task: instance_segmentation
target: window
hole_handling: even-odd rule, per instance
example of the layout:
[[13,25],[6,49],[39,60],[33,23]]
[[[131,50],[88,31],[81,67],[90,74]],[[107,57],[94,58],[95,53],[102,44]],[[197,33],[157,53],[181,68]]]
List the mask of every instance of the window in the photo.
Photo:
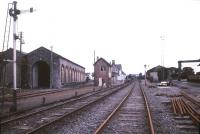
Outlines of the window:
[[63,64],[61,67],[61,83],[64,83],[65,79],[64,81],[65,76],[65,72]]
[[65,75],[66,80],[65,78],[67,84],[68,81],[69,83],[69,78],[68,67],[66,65],[66,72],[65,70],[66,75],[65,73],[66,77]]
[[106,66],[101,66],[101,71],[106,71]]

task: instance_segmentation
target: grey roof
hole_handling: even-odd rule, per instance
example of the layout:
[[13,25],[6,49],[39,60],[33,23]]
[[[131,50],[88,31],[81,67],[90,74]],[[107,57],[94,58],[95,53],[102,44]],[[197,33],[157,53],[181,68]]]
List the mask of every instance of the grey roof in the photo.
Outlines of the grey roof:
[[[53,52],[53,54],[67,61],[80,67],[84,69],[86,69],[84,67],[76,63],[69,60],[62,56],[58,54]],[[29,53],[21,52],[22,56],[28,55],[40,49],[43,49],[49,52],[52,52],[50,50],[42,46],[43,47],[40,47],[34,50]],[[12,56],[13,52],[13,48],[9,48],[8,50],[1,52],[0,51],[0,55],[1,57],[4,53],[5,55],[4,56],[11,54]],[[16,50],[17,54],[20,54],[20,51],[18,50]]]
[[[67,61],[80,67],[84,69],[86,68],[76,63],[71,61],[72,60],[67,59],[64,57],[54,52],[52,53],[57,56],[58,56],[58,57],[63,59]],[[52,51],[48,49],[42,46],[34,50],[27,54],[31,54],[31,53],[40,49],[44,49],[49,52],[50,52]]]
[[122,70],[122,65],[120,64],[116,64],[116,67],[119,69],[117,70]]
[[125,75],[126,75],[125,72],[122,71],[122,74]]

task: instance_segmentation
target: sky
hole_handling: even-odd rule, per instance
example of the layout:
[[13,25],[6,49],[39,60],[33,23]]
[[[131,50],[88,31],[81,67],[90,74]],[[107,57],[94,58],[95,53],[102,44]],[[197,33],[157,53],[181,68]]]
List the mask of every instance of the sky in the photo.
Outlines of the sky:
[[[18,0],[18,9],[23,10],[33,7],[36,11],[32,13],[28,13],[20,14],[18,18],[17,31],[24,33],[24,39],[25,43],[22,48],[24,52],[29,52],[41,46],[51,49],[50,47],[53,46],[53,51],[63,56],[68,59],[85,67],[87,72],[93,72],[94,54],[94,50],[96,56],[101,57],[110,62],[114,59],[116,64],[122,64],[123,71],[127,74],[131,73],[133,74],[144,73],[144,65],[147,64],[147,70],[158,65],[163,65],[167,67],[178,67],[177,60],[195,60],[200,59],[200,55],[199,51],[200,45],[200,0],[126,0],[44,0]],[[7,4],[13,2],[9,0],[0,0],[0,51],[2,50],[2,46],[5,22],[6,18]],[[183,64],[183,66],[189,66],[193,67],[195,71],[200,71],[200,66],[196,66],[200,63],[194,63],[190,64]],[[12,47],[12,36],[10,39],[9,47]],[[19,50],[19,43],[17,43],[17,47]]]

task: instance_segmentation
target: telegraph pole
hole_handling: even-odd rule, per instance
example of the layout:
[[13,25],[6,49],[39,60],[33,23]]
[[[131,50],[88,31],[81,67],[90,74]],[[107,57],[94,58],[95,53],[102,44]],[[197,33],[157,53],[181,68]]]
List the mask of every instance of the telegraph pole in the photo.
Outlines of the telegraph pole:
[[9,9],[9,14],[12,18],[13,16],[13,62],[12,60],[13,64],[13,105],[10,110],[13,112],[17,111],[17,95],[16,97],[17,93],[16,92],[17,88],[16,71],[17,71],[16,64],[16,40],[20,38],[19,37],[16,33],[16,24],[18,17],[18,15],[22,13],[23,12],[33,12],[33,8],[30,8],[30,10],[27,10],[21,11],[17,9],[17,2],[15,1],[13,1],[13,7]]
[[161,78],[163,82],[165,79],[165,75],[164,62],[164,54],[165,40],[165,35],[161,35],[163,36],[160,36],[161,42],[161,66],[163,66],[162,73],[162,78]]
[[21,33],[20,31],[20,38],[19,36],[20,44],[20,63],[19,61],[20,65],[19,74],[20,76],[19,77],[20,81],[19,79],[20,84],[19,85],[21,90],[22,86],[22,70],[21,72],[22,68],[22,44],[24,44],[23,35],[22,31]]

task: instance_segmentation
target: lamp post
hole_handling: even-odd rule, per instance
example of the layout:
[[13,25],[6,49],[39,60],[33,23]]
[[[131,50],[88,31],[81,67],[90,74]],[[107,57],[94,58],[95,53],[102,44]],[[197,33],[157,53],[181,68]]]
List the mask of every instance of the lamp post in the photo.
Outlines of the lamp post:
[[147,85],[146,78],[146,69],[147,65],[146,64],[144,65],[145,71],[145,87]]

